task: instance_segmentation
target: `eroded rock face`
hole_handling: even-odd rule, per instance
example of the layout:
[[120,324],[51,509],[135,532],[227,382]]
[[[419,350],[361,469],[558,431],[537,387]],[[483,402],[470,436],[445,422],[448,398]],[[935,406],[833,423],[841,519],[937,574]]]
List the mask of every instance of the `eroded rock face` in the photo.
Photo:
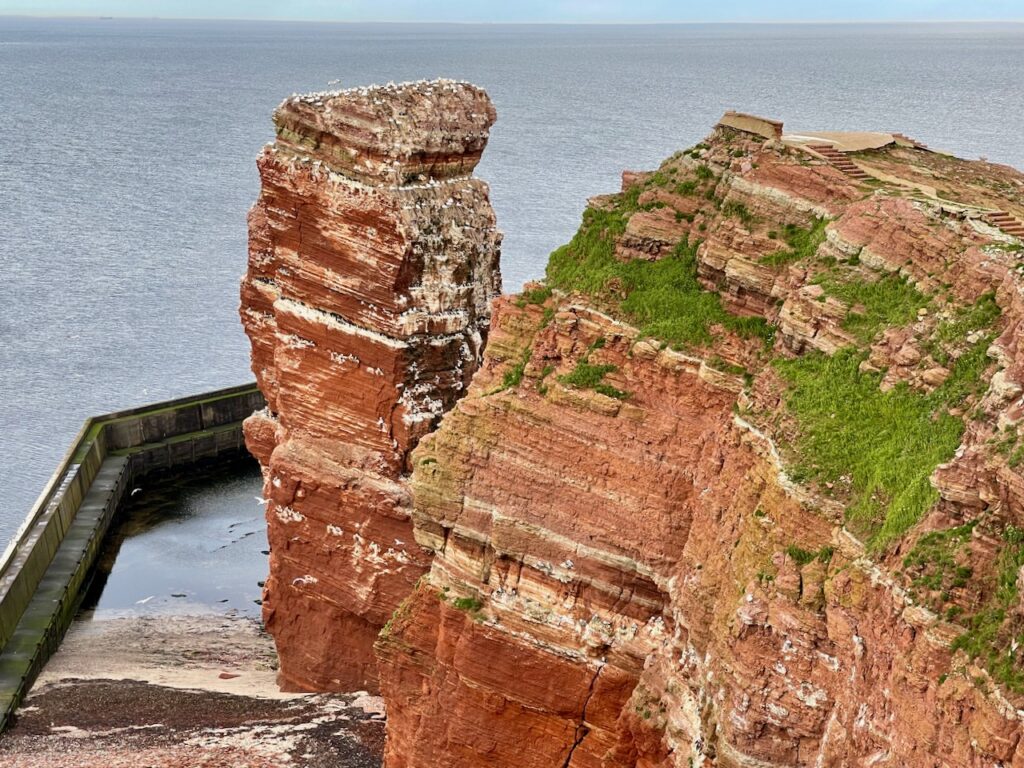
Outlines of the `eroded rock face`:
[[[691,766],[1023,766],[1019,596],[1003,604],[1024,558],[1018,425],[1022,415],[1018,331],[1023,314],[1018,241],[988,226],[973,205],[985,168],[900,146],[860,154],[859,167],[883,169],[888,183],[865,183],[781,140],[722,126],[699,146],[670,158],[657,172],[624,174],[621,194],[592,198],[578,239],[552,257],[548,286],[497,302],[485,360],[468,393],[414,452],[411,490],[416,541],[434,553],[431,569],[377,640],[382,689],[389,708],[386,768],[536,767],[679,768]],[[816,403],[797,402],[803,385],[786,364],[827,372],[828,359],[852,360],[837,388],[888,393],[921,410],[924,423],[959,424],[921,476],[926,485],[912,512],[889,507],[893,486],[864,486],[859,468],[828,475],[807,448]],[[902,161],[944,170],[947,191],[961,178],[973,179],[964,202],[929,197],[892,180]],[[993,658],[971,644],[981,631],[992,631]],[[999,181],[1024,187],[1024,176],[1001,169]],[[837,402],[820,419],[848,417]],[[927,449],[908,441],[903,452]]]
[[[628,765],[632,739],[620,718],[652,652],[671,637],[669,576],[690,535],[692,508],[699,494],[694,476],[721,455],[720,439],[739,385],[734,378],[714,374],[696,358],[650,346],[635,331],[583,306],[565,306],[544,329],[542,307],[519,308],[507,300],[499,302],[485,364],[468,396],[447,417],[444,428],[424,440],[416,454],[413,490],[417,540],[437,553],[430,577],[402,608],[378,644],[383,688],[393,712],[389,734],[388,766],[597,765],[615,753],[615,765]],[[584,357],[618,369],[607,385],[631,390],[628,402],[558,383]],[[520,360],[525,349],[531,356],[518,389],[495,392],[504,379],[502,360]]]
[[247,422],[247,440],[266,468],[272,570],[264,615],[279,647],[284,684],[321,691],[379,685],[388,705],[386,768],[648,768],[816,766],[1019,766],[1023,768],[1024,588],[1024,383],[1022,243],[990,209],[1023,215],[1024,174],[932,153],[903,141],[859,142],[853,165],[786,135],[776,122],[729,118],[699,145],[671,157],[655,172],[624,172],[621,193],[591,198],[579,235],[550,259],[547,284],[498,301],[483,351],[497,279],[497,236],[483,183],[468,178],[494,116],[482,92],[465,85],[433,84],[290,99],[278,112],[279,140],[259,158],[264,190],[251,216],[251,251],[241,310],[269,408]]
[[291,97],[273,115],[279,138],[258,157],[262,191],[250,214],[249,269],[241,284],[241,317],[252,344],[253,369],[269,407],[246,422],[247,443],[264,468],[271,556],[264,596],[264,619],[278,646],[282,685],[293,689],[338,691],[377,687],[371,647],[378,632],[429,565],[429,556],[413,540],[406,475],[408,453],[463,393],[480,361],[490,319],[490,302],[500,289],[498,232],[485,183],[471,176],[496,115],[485,92],[464,82],[436,81]]

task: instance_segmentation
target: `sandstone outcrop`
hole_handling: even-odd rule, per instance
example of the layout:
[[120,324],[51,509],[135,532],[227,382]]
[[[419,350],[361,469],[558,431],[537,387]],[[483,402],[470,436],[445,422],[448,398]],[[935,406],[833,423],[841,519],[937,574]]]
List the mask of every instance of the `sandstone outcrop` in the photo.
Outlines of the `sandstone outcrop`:
[[[285,103],[278,142],[260,161],[265,186],[251,219],[250,273],[243,287],[243,313],[269,410],[248,422],[248,440],[267,468],[272,557],[265,616],[281,650],[284,681],[316,690],[374,681],[367,648],[374,640],[380,687],[389,708],[385,768],[637,768],[821,766],[1024,766],[1024,598],[1024,347],[1024,246],[1006,216],[1021,217],[1024,173],[931,152],[897,134],[786,134],[781,123],[731,112],[704,141],[647,172],[625,172],[620,192],[591,198],[576,237],[551,255],[546,281],[488,304],[496,289],[496,233],[483,186],[462,176],[476,161],[492,115],[475,89],[458,86],[464,120],[452,106],[358,92]],[[447,186],[466,185],[460,241],[432,240],[436,263],[408,256],[414,238],[389,218],[395,201]],[[389,122],[398,113],[442,134],[413,149],[415,128]],[[411,214],[422,232],[442,213],[425,203]],[[364,358],[385,374],[366,376]]]
[[250,214],[249,269],[242,283],[241,318],[252,343],[253,369],[269,406],[246,422],[247,443],[264,468],[271,570],[264,592],[264,620],[277,645],[283,686],[308,690],[351,690],[377,686],[372,646],[377,633],[426,569],[430,559],[413,541],[406,473],[408,453],[460,396],[478,367],[489,323],[490,302],[500,288],[498,232],[485,183],[471,176],[496,115],[485,92],[466,83],[435,81],[291,97],[274,112],[277,138],[258,158],[262,192]]
[[[653,173],[625,173],[620,194],[593,198],[576,239],[552,255],[547,283],[498,302],[484,363],[467,394],[413,453],[413,517],[417,542],[434,553],[431,569],[377,640],[383,693],[389,705],[387,768],[498,766],[660,768],[690,766],[1024,765],[1019,711],[1024,706],[1016,568],[1023,564],[1016,424],[1021,410],[1016,334],[1020,316],[1019,242],[985,224],[983,210],[847,175],[786,139],[737,129],[733,118],[696,147],[671,158]],[[907,153],[932,154],[895,144],[858,155],[859,168]],[[976,173],[975,164],[944,157],[956,175]]]

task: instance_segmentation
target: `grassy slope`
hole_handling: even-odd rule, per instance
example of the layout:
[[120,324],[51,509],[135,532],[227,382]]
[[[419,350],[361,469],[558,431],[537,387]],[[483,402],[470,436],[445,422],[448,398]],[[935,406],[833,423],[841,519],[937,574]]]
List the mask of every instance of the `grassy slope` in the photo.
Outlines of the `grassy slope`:
[[[879,390],[880,376],[857,370],[871,341],[883,329],[910,323],[931,300],[899,276],[884,275],[869,281],[860,272],[834,264],[823,269],[815,279],[828,293],[855,307],[844,324],[860,342],[858,346],[829,357],[817,353],[777,363],[788,386],[786,404],[801,434],[792,447],[794,477],[836,485],[848,495],[850,524],[878,548],[894,541],[919,519],[938,497],[927,479],[937,465],[951,458],[964,431],[963,419],[947,412],[977,390],[987,363],[985,340],[979,341],[955,365],[950,380],[929,396],[900,385],[889,392]],[[625,230],[629,216],[639,209],[640,186],[616,197],[609,210],[587,209],[578,232],[569,243],[552,253],[547,270],[547,286],[592,296],[599,305],[638,326],[642,332],[679,349],[714,345],[714,328],[720,326],[744,336],[771,342],[775,330],[762,318],[738,317],[727,312],[717,294],[704,290],[697,280],[696,243],[682,241],[666,259],[622,262],[614,257],[615,241]],[[825,237],[826,220],[815,220],[808,229],[783,225],[780,235],[789,248],[765,256],[761,261],[774,267],[812,258]],[[982,303],[939,327],[933,347],[937,359],[971,332],[991,326],[999,312],[989,296]]]
[[696,252],[699,242],[679,244],[670,256],[657,261],[635,260],[624,264],[614,258],[615,238],[623,233],[630,214],[636,210],[635,195],[622,195],[613,211],[589,209],[584,213],[582,226],[572,240],[552,253],[547,268],[547,285],[569,292],[578,292],[590,295],[637,326],[645,333],[676,347],[700,346],[713,342],[711,326],[720,325],[745,337],[758,337],[770,342],[774,331],[763,318],[738,317],[727,312],[716,294],[705,291],[698,284],[696,270]]

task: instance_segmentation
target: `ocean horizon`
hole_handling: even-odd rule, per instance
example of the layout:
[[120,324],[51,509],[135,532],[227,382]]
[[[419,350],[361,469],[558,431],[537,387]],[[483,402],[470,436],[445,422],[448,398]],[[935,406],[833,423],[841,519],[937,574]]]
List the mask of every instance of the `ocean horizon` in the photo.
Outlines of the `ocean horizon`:
[[0,447],[10,458],[0,502],[0,538],[10,538],[86,416],[249,381],[249,346],[238,321],[238,282],[246,263],[246,213],[259,192],[254,157],[273,136],[270,114],[290,93],[436,77],[467,79],[487,89],[499,112],[477,175],[488,182],[504,240],[502,262],[506,292],[542,276],[549,252],[572,236],[588,196],[617,190],[622,169],[652,169],[666,156],[701,140],[727,108],[783,119],[790,130],[895,130],[954,154],[1024,167],[1017,120],[1024,109],[1024,23],[799,23],[561,24],[355,23],[0,16],[0,128],[7,139],[0,147],[0,270],[9,292],[0,314]]

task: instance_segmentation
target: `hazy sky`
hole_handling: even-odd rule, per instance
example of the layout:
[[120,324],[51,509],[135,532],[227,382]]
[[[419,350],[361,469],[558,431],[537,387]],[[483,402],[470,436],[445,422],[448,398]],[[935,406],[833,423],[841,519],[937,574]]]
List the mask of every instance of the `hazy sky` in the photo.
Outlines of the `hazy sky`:
[[860,20],[1024,20],[1024,0],[767,0],[723,0],[692,2],[688,0],[331,0],[129,0],[0,0],[0,14],[144,16],[211,18],[292,19],[351,21],[575,22],[715,21]]

